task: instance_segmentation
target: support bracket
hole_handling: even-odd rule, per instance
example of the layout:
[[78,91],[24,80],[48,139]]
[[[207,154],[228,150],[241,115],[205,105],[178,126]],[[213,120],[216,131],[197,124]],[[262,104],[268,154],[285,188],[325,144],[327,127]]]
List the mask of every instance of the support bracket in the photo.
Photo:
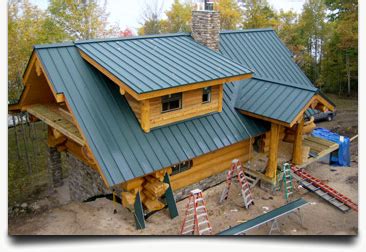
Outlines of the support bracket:
[[170,216],[172,219],[179,215],[174,197],[173,191],[171,187],[170,178],[168,173],[165,173],[164,178],[164,183],[165,183],[169,184],[169,188],[166,190],[165,195],[166,202],[168,206]]

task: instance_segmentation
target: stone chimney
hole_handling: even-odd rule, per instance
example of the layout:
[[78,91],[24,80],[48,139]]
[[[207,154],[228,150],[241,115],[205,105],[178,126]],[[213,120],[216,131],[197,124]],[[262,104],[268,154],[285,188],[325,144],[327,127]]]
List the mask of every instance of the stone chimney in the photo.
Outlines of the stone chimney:
[[192,35],[193,39],[215,51],[219,51],[219,43],[220,21],[220,17],[219,12],[213,10],[213,3],[205,0],[205,2],[203,10],[197,10],[192,12]]

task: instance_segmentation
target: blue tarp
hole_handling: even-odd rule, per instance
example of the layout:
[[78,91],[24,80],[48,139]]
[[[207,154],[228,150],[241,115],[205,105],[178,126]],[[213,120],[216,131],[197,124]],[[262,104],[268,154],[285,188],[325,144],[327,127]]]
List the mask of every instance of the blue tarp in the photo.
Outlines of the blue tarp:
[[330,164],[341,166],[350,166],[350,139],[347,137],[341,136],[324,128],[317,128],[312,131],[312,136],[317,137],[319,137],[339,144],[339,150],[332,153],[331,152],[330,160]]

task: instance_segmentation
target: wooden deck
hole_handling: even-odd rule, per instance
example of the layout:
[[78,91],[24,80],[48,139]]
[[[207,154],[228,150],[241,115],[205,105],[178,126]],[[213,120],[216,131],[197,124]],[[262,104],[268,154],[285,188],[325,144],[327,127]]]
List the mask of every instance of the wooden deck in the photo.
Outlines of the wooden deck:
[[85,142],[82,137],[79,131],[73,122],[71,114],[61,108],[60,106],[47,104],[48,105],[37,104],[26,107],[27,112],[32,115],[43,121],[47,124],[53,128],[58,130],[62,134],[71,139],[82,146],[84,146]]
[[310,147],[310,153],[312,157],[308,158],[305,162],[297,167],[301,168],[307,166],[307,165],[318,160],[339,148],[338,144],[321,138],[310,136],[305,136],[303,141],[303,145],[306,146]]

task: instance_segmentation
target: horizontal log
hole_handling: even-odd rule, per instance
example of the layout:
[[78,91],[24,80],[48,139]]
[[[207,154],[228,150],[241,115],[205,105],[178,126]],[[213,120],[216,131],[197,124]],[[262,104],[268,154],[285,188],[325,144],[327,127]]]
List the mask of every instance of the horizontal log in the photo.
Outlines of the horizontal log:
[[155,211],[163,209],[165,206],[162,202],[157,199],[156,200],[152,200],[146,197],[142,202],[144,206],[145,206],[148,211]]
[[141,177],[140,178],[136,178],[128,181],[122,184],[121,183],[121,187],[123,190],[130,191],[135,188],[138,188],[139,187],[144,183],[145,179]]

